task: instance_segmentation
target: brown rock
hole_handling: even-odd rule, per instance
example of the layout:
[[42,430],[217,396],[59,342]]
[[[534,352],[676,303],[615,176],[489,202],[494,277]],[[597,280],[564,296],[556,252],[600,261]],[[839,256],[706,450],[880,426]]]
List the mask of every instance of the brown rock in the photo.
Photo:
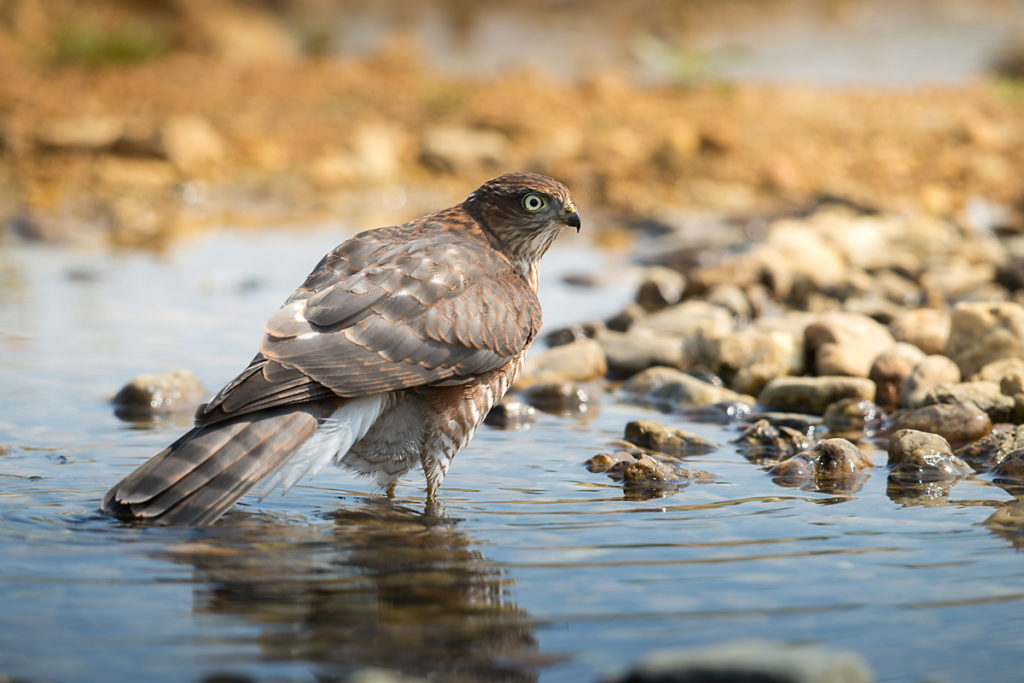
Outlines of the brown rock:
[[860,377],[867,377],[874,359],[895,341],[885,327],[869,317],[857,314],[834,311],[822,314],[805,329],[805,344],[808,352],[814,354],[816,373],[820,375],[846,375]]
[[955,363],[947,357],[939,355],[932,355],[925,358],[917,364],[901,386],[899,403],[902,407],[911,409],[923,406],[929,391],[941,384],[959,382],[961,377],[959,369]]
[[945,353],[957,363],[963,376],[968,377],[979,371],[987,364],[1000,359],[1024,357],[1024,306],[1010,302],[978,303],[971,302],[957,304],[953,310],[950,334]]
[[620,332],[602,329],[596,332],[595,340],[600,346],[605,356],[609,373],[615,378],[628,378],[644,370],[657,366],[665,366],[675,368],[686,367],[687,361],[683,341],[674,335],[653,332],[641,329],[633,329],[628,332]]
[[980,438],[992,430],[992,421],[985,412],[973,404],[948,403],[946,404],[934,404],[899,412],[892,418],[892,428],[897,430],[908,429],[939,435],[950,442],[961,444]]
[[743,431],[733,442],[744,456],[753,462],[761,464],[786,459],[810,447],[811,439],[807,434],[791,427],[782,425],[773,425],[768,419],[761,419],[746,427]]
[[957,480],[971,473],[971,468],[962,460],[953,454],[948,442],[939,435],[911,429],[901,429],[892,435],[888,449],[890,478],[902,482],[917,483],[921,482]]
[[998,465],[1006,456],[1010,452],[1024,447],[1024,426],[1019,426],[1015,428],[995,430],[988,434],[960,448],[956,453],[960,458],[967,462],[976,470],[983,471],[992,469]]
[[515,385],[521,389],[540,383],[564,382],[568,381],[583,382],[603,378],[607,372],[608,368],[603,348],[599,343],[591,339],[582,339],[545,350],[542,354],[528,358],[521,376]]
[[876,403],[887,411],[899,406],[900,393],[903,383],[920,361],[924,359],[925,354],[917,347],[905,342],[897,342],[884,350],[876,357],[867,376],[876,383]]
[[653,266],[646,269],[636,294],[635,301],[645,310],[650,312],[657,311],[680,302],[686,286],[685,277],[678,271],[662,266]]
[[686,407],[736,401],[753,404],[753,398],[706,382],[672,368],[662,367],[652,367],[633,376],[623,386],[624,391],[644,400],[663,407],[675,409]]
[[873,400],[875,393],[875,384],[864,377],[779,377],[769,382],[758,396],[758,402],[767,407],[778,410],[785,410],[822,415],[829,405],[841,399],[850,398]]
[[175,414],[186,414],[194,412],[205,398],[209,395],[199,379],[188,370],[180,370],[163,374],[146,374],[137,376],[118,391],[113,400],[116,415],[123,420],[147,419]]
[[651,420],[638,420],[627,423],[624,435],[626,440],[640,447],[675,455],[691,455],[709,452],[718,448],[716,444],[696,434]]

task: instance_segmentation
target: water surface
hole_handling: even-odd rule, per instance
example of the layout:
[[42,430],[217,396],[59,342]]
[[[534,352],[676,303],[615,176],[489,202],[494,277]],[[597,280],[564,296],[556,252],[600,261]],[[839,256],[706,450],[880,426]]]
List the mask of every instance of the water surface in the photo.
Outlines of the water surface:
[[[191,368],[213,391],[242,368],[256,347],[261,323],[344,231],[331,227],[312,231],[224,232],[182,244],[164,256],[9,244],[0,252],[0,673],[29,681],[197,680],[226,671],[259,680],[333,680],[370,665],[447,679],[576,681],[615,674],[652,649],[712,645],[748,638],[815,643],[858,652],[882,680],[1017,680],[1024,656],[1024,532],[987,525],[984,520],[1013,497],[982,478],[963,480],[945,496],[917,501],[888,496],[884,469],[875,469],[859,491],[836,495],[780,488],[727,444],[734,430],[655,413],[607,392],[584,415],[543,416],[528,430],[509,432],[484,427],[453,465],[436,507],[425,507],[421,478],[410,476],[390,502],[366,482],[331,469],[282,496],[250,497],[211,529],[140,528],[121,524],[95,512],[105,489],[184,430],[179,422],[131,425],[117,420],[107,400],[133,374]],[[691,429],[723,446],[688,463],[719,476],[714,484],[693,485],[665,498],[631,501],[605,475],[588,473],[581,463],[621,436],[625,422],[646,416]],[[610,314],[629,297],[628,274],[594,290],[567,286],[560,277],[567,272],[613,272],[613,259],[568,234],[547,258],[543,297],[550,326]]]

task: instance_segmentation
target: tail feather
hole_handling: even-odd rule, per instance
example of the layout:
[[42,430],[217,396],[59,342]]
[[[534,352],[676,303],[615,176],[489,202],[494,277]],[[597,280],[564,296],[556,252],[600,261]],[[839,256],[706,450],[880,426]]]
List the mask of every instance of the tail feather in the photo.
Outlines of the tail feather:
[[316,430],[321,420],[337,406],[335,402],[322,402],[294,408],[262,412],[195,428],[145,463],[110,490],[103,500],[103,510],[121,519],[140,519],[163,524],[207,524],[213,522],[253,487],[284,464]]

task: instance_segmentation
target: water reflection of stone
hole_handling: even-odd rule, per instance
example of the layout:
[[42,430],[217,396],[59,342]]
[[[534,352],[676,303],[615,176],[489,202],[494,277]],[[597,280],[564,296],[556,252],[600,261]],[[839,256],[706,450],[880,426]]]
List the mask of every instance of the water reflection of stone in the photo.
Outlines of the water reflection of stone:
[[282,661],[306,661],[319,665],[330,679],[364,667],[381,667],[395,671],[442,679],[531,681],[536,679],[533,622],[507,596],[510,580],[477,549],[473,538],[457,530],[456,521],[435,513],[422,514],[382,499],[370,499],[358,507],[336,512],[332,528],[280,524],[237,514],[225,519],[229,526],[215,530],[217,537],[209,542],[189,544],[174,555],[195,565],[194,612],[240,615],[260,625],[259,647],[265,658]]

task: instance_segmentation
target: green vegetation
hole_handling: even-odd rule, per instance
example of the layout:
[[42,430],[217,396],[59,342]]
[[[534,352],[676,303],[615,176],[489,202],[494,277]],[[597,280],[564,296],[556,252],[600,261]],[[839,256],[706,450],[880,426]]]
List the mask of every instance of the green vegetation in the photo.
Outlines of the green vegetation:
[[56,33],[52,50],[52,61],[60,65],[71,64],[100,65],[107,64],[134,64],[143,62],[157,56],[167,49],[167,41],[154,30],[144,27],[101,27],[89,22],[78,22],[63,27]]

